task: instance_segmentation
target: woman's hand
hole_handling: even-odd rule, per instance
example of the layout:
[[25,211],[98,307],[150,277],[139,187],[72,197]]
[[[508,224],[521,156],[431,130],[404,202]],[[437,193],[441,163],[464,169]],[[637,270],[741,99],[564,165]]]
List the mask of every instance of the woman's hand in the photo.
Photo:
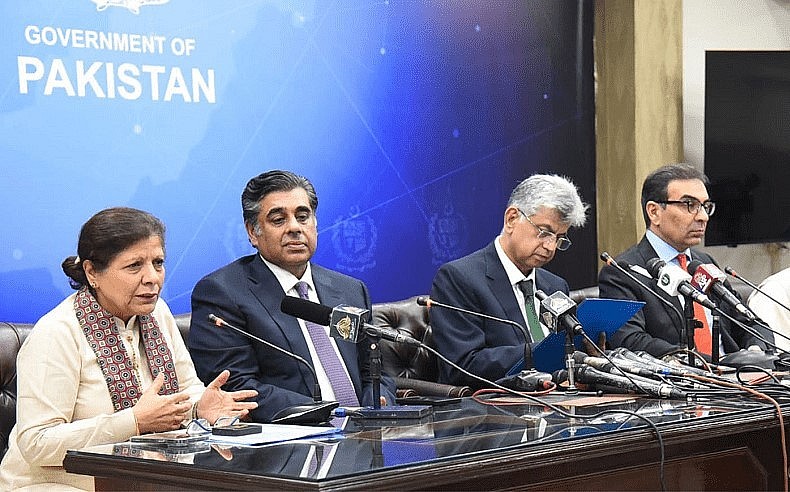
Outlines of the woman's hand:
[[191,405],[188,394],[178,393],[167,395],[159,395],[158,393],[164,383],[164,373],[160,372],[154,380],[152,384],[142,395],[132,409],[137,422],[138,430],[140,434],[173,430],[179,428],[183,420],[190,418]]
[[247,415],[250,410],[257,408],[257,402],[241,401],[255,397],[259,394],[254,390],[244,390],[233,392],[227,392],[220,389],[227,381],[230,375],[229,370],[224,370],[221,374],[207,386],[205,391],[197,406],[197,417],[206,419],[213,425],[217,419],[224,416],[231,417],[243,417]]

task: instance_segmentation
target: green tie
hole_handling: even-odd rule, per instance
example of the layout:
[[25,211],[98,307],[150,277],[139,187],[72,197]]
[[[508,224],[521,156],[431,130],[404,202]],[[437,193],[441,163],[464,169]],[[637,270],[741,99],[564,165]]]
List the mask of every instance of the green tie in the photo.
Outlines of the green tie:
[[525,301],[525,309],[530,332],[533,342],[538,342],[544,338],[543,330],[541,328],[538,317],[535,310],[534,301],[534,294],[531,280],[523,280],[518,283],[518,286],[524,295]]

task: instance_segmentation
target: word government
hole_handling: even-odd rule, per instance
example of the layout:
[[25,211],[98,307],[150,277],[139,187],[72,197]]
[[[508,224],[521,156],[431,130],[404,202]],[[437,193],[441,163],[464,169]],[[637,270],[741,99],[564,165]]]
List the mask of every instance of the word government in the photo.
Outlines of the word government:
[[178,66],[168,67],[161,65],[137,65],[130,63],[115,64],[111,62],[74,60],[70,66],[63,59],[55,58],[48,64],[38,58],[30,56],[18,56],[19,94],[28,94],[32,90],[47,96],[60,92],[70,97],[121,98],[127,100],[137,100],[144,97],[154,101],[168,102],[179,99],[187,103],[216,103],[215,74],[213,69],[207,69],[204,74],[199,68],[184,71]]

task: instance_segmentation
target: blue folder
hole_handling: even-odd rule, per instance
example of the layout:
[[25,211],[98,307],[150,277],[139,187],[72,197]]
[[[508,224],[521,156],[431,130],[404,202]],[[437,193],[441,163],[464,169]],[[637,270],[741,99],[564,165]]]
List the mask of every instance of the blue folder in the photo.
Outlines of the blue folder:
[[[646,304],[640,301],[598,298],[588,298],[578,306],[576,315],[585,332],[593,341],[597,341],[599,334],[605,331],[607,340],[637,312]],[[565,368],[565,346],[566,332],[560,332],[552,333],[533,347],[533,361],[535,369],[548,373]],[[507,375],[510,376],[518,373],[524,369],[524,360],[523,358],[511,368]],[[577,349],[583,349],[581,334],[574,337],[574,343]]]

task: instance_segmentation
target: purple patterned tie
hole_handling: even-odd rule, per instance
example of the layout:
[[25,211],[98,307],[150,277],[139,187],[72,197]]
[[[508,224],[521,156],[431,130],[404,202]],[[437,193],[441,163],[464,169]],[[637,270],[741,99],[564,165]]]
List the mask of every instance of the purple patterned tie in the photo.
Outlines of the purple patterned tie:
[[[311,339],[319,359],[331,384],[336,400],[343,406],[360,406],[352,383],[345,371],[343,364],[333,346],[324,328],[312,322],[304,321],[306,328]],[[300,298],[309,300],[308,291],[308,284],[300,281],[295,286]]]

